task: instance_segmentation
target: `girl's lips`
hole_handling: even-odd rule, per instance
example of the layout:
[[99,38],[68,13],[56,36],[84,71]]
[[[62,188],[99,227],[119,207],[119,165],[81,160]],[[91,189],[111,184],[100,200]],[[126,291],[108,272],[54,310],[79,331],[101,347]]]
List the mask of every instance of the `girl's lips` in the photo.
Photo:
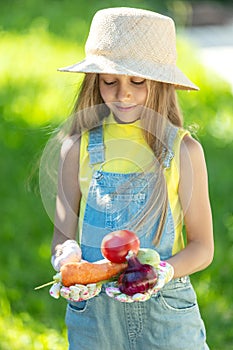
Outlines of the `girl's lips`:
[[134,122],[138,119],[139,119],[141,111],[140,110],[140,105],[135,104],[131,104],[113,103],[109,106],[110,109],[118,120],[119,120],[123,123],[130,123]]
[[123,106],[117,105],[115,106],[118,111],[123,112],[127,112],[132,110],[137,106],[135,105],[127,106]]

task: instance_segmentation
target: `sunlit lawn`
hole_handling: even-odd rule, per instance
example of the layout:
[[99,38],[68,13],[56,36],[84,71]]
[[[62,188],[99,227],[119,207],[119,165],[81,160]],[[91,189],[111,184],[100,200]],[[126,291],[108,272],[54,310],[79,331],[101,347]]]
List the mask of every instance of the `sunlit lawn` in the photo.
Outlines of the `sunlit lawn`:
[[[1,275],[0,294],[0,349],[5,350],[41,350],[61,350],[66,348],[64,325],[65,301],[50,298],[47,289],[35,292],[34,287],[51,279],[54,273],[50,265],[50,244],[52,232],[52,225],[43,207],[39,193],[37,165],[44,146],[52,131],[70,112],[79,80],[77,75],[56,72],[58,67],[77,61],[83,57],[83,49],[75,41],[65,41],[64,38],[48,32],[42,19],[36,23],[23,33],[1,31],[0,50],[0,105],[1,120],[0,127],[1,183],[0,187],[2,223],[1,227],[0,264]],[[233,129],[232,94],[228,85],[197,63],[198,57],[190,57],[190,47],[180,39],[179,44],[179,66],[184,69],[201,88],[200,92],[180,92],[179,96],[187,124],[197,123],[200,127],[197,134],[203,144],[206,155],[210,182],[210,193],[213,210],[215,231],[216,249],[215,261],[207,270],[192,277],[196,287],[203,316],[207,326],[209,343],[212,350],[231,350],[233,341],[232,283],[231,278],[233,263],[233,223],[232,200],[233,186],[231,169]]]

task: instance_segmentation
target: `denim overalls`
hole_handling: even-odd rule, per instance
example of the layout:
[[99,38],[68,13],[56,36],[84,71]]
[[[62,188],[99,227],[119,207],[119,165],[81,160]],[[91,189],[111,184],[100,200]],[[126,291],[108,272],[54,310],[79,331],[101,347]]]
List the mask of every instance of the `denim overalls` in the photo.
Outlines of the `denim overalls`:
[[[195,293],[188,277],[182,277],[168,283],[161,291],[146,302],[122,303],[108,297],[103,290],[98,296],[83,302],[72,302],[67,305],[66,322],[68,328],[69,350],[149,350],[153,349],[162,350],[208,350],[205,340],[205,328],[200,316]],[[81,244],[83,259],[93,262],[103,259],[100,249],[101,241],[106,234],[112,231],[129,228],[134,232],[134,227],[128,225],[139,217],[149,198],[156,180],[155,174],[147,173],[142,176],[131,173],[127,174],[104,172],[101,166],[105,160],[103,137],[103,128],[101,126],[90,131],[88,149],[91,166],[99,164],[98,170],[94,171],[89,190],[83,223]],[[157,249],[163,261],[172,255],[172,249],[174,241],[174,224],[169,204],[164,228],[160,243]],[[140,247],[154,248],[152,241],[159,221],[159,217],[151,227],[148,235],[147,219],[137,233],[140,239]],[[168,168],[173,155],[171,150],[167,154],[164,160],[164,166]],[[177,127],[169,136],[168,145],[172,146],[176,137]]]

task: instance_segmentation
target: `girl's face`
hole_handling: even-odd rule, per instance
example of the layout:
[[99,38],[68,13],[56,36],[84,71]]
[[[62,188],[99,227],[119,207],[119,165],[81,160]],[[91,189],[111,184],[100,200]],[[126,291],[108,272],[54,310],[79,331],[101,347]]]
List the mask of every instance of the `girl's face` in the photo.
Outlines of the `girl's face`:
[[100,93],[104,101],[119,121],[125,123],[135,122],[134,121],[140,118],[140,112],[145,104],[146,102],[148,92],[147,83],[146,79],[138,77],[128,76],[124,75],[106,74],[99,74],[99,83]]

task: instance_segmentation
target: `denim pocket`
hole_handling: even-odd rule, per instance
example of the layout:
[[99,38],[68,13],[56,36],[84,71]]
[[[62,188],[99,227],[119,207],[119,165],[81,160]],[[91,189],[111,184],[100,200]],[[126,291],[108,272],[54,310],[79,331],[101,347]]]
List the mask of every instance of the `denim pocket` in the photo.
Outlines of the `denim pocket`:
[[70,310],[74,312],[80,313],[81,312],[85,312],[88,306],[88,304],[89,300],[84,300],[84,301],[69,303],[68,306],[68,310]]
[[113,229],[120,229],[124,228],[131,227],[134,222],[140,215],[146,202],[146,194],[138,189],[138,193],[132,193],[118,194],[110,195],[111,200],[107,203],[106,208],[106,221],[105,223],[106,227]]
[[192,284],[185,284],[187,285],[182,285],[176,288],[171,289],[167,289],[161,290],[159,294],[159,298],[162,304],[165,309],[170,310],[177,312],[188,312],[198,308],[196,296],[196,294],[191,285]]

